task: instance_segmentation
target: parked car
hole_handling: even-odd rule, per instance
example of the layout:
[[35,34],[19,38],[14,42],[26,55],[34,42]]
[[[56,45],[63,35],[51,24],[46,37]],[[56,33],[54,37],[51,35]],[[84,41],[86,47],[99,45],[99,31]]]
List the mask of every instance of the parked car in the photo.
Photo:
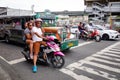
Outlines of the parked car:
[[70,29],[71,33],[79,33],[78,26],[76,25],[72,26]]
[[103,40],[114,39],[115,39],[119,38],[120,34],[120,33],[117,32],[117,31],[106,28],[100,25],[94,25],[95,28],[99,30],[100,35]]

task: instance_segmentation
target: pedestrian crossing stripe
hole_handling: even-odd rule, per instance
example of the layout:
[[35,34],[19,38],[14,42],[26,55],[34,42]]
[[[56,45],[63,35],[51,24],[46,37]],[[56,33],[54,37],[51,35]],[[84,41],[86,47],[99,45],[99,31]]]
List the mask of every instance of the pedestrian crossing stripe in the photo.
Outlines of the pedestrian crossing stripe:
[[106,53],[102,54],[104,53],[98,53],[101,54],[114,57],[119,58],[120,58],[120,56],[117,55],[113,53],[113,54]]
[[[115,47],[113,48],[112,49],[120,50],[120,48],[117,47]],[[119,46],[120,46],[120,45],[119,44]]]
[[83,75],[79,75],[75,73],[71,70],[63,68],[64,69],[60,69],[60,71],[70,76],[76,80],[94,80],[89,78],[88,77]]
[[120,50],[118,49],[112,49],[114,48],[110,49],[110,51],[113,51],[120,52]]
[[108,51],[104,52],[106,53],[110,53],[120,55],[120,52]]
[[[76,66],[75,68],[88,72],[88,73],[96,75],[107,79],[111,80],[115,79],[113,80],[117,80],[116,77],[116,75],[112,75],[106,72],[102,71],[101,71],[97,69],[97,72],[95,69],[83,66],[80,67]],[[113,76],[111,77],[108,76]],[[114,77],[115,77],[115,78],[114,79]]]
[[83,62],[86,64],[87,64],[97,67],[110,71],[117,73],[119,73],[120,75],[120,69],[111,67],[109,66],[98,63],[85,60],[80,60]]
[[113,65],[118,66],[120,67],[120,64],[115,62],[110,61],[97,58],[93,57],[91,57],[91,60],[97,61],[109,64]]
[[117,59],[113,57],[106,56],[98,54],[96,54],[92,56],[97,57],[98,57],[110,60],[117,61],[118,61],[119,63],[120,59]]
[[[73,71],[76,69],[78,69],[86,72],[92,74],[102,77],[109,80],[119,80],[116,75],[112,74],[113,73],[108,73],[108,71],[113,72],[119,74],[120,74],[120,69],[118,68],[112,67],[107,65],[109,64],[111,65],[120,67],[120,64],[116,62],[112,62],[115,61],[120,61],[119,57],[120,59],[120,56],[117,54],[120,54],[119,52],[116,52],[118,48],[115,46],[118,46],[120,43],[120,42],[118,42],[104,49],[99,52],[97,52],[97,53],[90,56],[82,60],[80,60],[77,62],[75,62],[71,64],[64,68],[60,69],[60,71],[72,77],[76,80],[93,80],[92,78],[88,77],[86,76],[88,75],[79,75]],[[95,69],[88,67],[87,67],[82,64],[86,64],[94,66],[94,67],[104,69],[102,70],[96,69],[98,70],[96,71]],[[107,64],[101,64],[94,61],[96,61],[105,63]],[[103,70],[107,70],[107,72],[103,71]],[[114,51],[110,51],[110,50],[114,50],[113,49],[115,50]],[[112,61],[108,61],[110,60],[114,60]],[[100,59],[101,57],[103,59]],[[113,48],[117,48],[115,49]],[[99,56],[100,58],[98,58]],[[108,60],[106,60],[107,58]],[[112,53],[109,53],[110,52]]]

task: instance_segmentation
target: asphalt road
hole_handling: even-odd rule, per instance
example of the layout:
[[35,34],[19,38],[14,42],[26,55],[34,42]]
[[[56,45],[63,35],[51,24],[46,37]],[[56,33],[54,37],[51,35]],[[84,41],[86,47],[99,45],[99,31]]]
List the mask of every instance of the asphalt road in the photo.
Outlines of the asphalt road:
[[0,42],[0,56],[5,59],[5,61],[13,67],[17,73],[18,74],[24,79],[22,80],[120,80],[120,46],[120,41],[113,41],[113,40],[97,42],[91,41],[84,41],[80,40],[79,45],[78,47],[73,48],[68,51],[64,51],[65,57],[65,64],[63,68],[59,69],[52,68],[52,67],[40,64],[38,64],[38,72],[36,73],[32,73],[31,67],[32,69],[32,64],[25,61],[25,60],[21,52],[23,46],[19,44],[16,43],[16,45],[3,43],[3,41]]

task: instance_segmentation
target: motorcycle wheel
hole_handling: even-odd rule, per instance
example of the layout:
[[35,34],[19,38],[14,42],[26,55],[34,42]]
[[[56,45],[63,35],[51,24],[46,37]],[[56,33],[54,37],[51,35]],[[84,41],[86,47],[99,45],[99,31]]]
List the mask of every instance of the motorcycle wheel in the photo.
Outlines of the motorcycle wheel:
[[101,40],[101,38],[98,34],[96,37],[95,35],[95,40],[96,42],[100,42]]
[[56,68],[62,68],[65,63],[64,57],[59,55],[55,55],[52,59],[51,57],[51,62],[53,67]]

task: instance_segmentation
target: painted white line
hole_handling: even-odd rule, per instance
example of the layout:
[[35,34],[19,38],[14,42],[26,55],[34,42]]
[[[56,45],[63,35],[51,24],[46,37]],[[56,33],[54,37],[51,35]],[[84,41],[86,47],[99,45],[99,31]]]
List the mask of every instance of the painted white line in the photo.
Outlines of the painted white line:
[[[120,42],[118,42],[104,49],[99,52],[98,52],[95,54],[91,55],[92,57],[88,57],[82,60],[80,60],[77,62],[75,62],[69,65],[65,68],[60,69],[60,71],[74,78],[75,80],[88,80],[92,78],[85,79],[87,77],[85,76],[84,75],[83,79],[79,78],[79,79],[77,78],[81,76],[81,75],[78,76],[75,72],[74,74],[74,70],[77,69],[75,68],[80,69],[89,73],[97,75],[110,80],[118,80],[115,75],[110,75],[112,74],[103,71],[97,70],[98,71],[100,72],[100,73],[97,72],[93,69],[91,68],[83,67],[83,64],[87,64],[97,67],[110,71],[117,73],[120,73],[120,69],[111,67],[106,65],[101,64],[99,63],[91,62],[91,60],[95,60],[93,59],[98,60],[102,62],[105,62],[111,64],[115,64],[112,62],[110,62],[106,60],[96,59],[98,58],[92,58],[94,57],[92,56],[98,55],[99,58],[99,55],[104,54],[108,54],[110,53],[105,53],[105,52],[110,50],[112,48],[120,44]],[[119,60],[119,59],[108,57],[104,56],[103,58],[112,59],[120,61]],[[117,56],[113,54],[112,54],[111,56]],[[99,74],[101,73],[102,73],[103,74]],[[100,57],[102,57],[101,55]],[[113,77],[110,77],[111,76]]]
[[83,62],[75,62],[71,64],[66,67],[68,69],[73,71],[77,65],[79,68],[81,66],[85,63]]
[[1,56],[0,57],[1,59],[8,63],[9,63],[6,59]]
[[120,57],[120,52],[108,51],[104,52],[107,53],[118,54]]
[[120,41],[116,43],[100,51],[101,52],[108,51],[114,47],[120,44]]
[[120,49],[110,49],[111,52],[112,50],[120,53]]
[[[102,71],[93,69],[88,67],[82,66],[80,67],[76,66],[74,67],[80,70],[85,71],[91,74],[94,74],[101,77],[111,80],[119,80],[115,78],[111,78],[114,77],[116,77],[116,75],[110,75],[109,73]],[[112,76],[112,77],[108,77],[111,76]]]
[[86,60],[82,60],[79,62],[83,62],[87,64],[101,68],[103,68],[103,69],[111,71],[116,73],[120,73],[120,69],[116,68],[115,68],[101,64],[95,62],[91,62]]
[[63,68],[64,69],[60,69],[60,71],[72,77],[76,80],[93,80],[93,79],[86,77],[88,76],[79,75],[70,70]]
[[9,64],[11,64],[11,65],[19,63],[25,61],[25,58],[19,58],[21,59],[17,59],[10,61],[9,60]]
[[[116,57],[120,58],[120,56],[119,56],[115,54],[103,53],[106,55]],[[97,53],[100,54],[104,54],[102,53]]]
[[98,57],[110,60],[116,61],[120,61],[120,59],[115,58],[102,55],[96,54],[92,56],[94,57]]
[[90,57],[91,60],[93,60],[105,63],[117,66],[120,66],[120,64],[115,62],[105,60],[93,57]]
[[0,57],[0,58],[6,62],[11,65],[21,62],[25,61],[25,58],[16,59],[11,61],[7,61],[6,59],[1,56]]
[[77,47],[83,46],[94,42],[92,41],[88,41],[90,42],[79,43],[78,46],[72,47],[69,49],[79,48]]
[[120,50],[120,48],[116,47],[115,47],[111,49],[115,49]]

